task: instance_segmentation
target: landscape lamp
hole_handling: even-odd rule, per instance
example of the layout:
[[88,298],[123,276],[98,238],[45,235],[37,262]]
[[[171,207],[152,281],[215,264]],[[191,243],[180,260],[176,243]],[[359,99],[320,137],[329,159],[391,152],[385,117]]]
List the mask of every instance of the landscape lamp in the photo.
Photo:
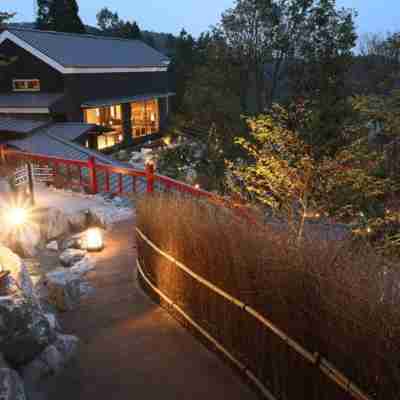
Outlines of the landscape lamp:
[[86,249],[90,252],[96,252],[100,251],[104,249],[104,240],[102,232],[99,228],[91,228],[87,230],[86,235]]
[[19,227],[25,224],[28,220],[28,211],[26,208],[20,207],[11,207],[4,213],[7,223],[11,226]]

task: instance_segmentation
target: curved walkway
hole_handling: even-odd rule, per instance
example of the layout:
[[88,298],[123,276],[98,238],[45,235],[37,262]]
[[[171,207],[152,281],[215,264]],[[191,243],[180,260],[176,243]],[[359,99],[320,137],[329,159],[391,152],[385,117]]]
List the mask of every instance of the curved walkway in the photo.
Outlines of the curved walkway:
[[78,360],[58,377],[50,381],[43,389],[49,399],[66,400],[76,399],[87,400],[131,400],[136,398],[149,400],[158,399],[166,400],[179,399],[201,400],[208,399],[252,400],[258,398],[224,362],[198,342],[162,309],[155,304],[142,292],[136,281],[136,261],[134,234],[134,220],[120,222],[107,238],[107,248],[97,256],[96,270],[89,274],[87,278],[96,290],[89,298],[85,299],[78,311],[62,314],[62,325],[67,332],[78,335],[83,340]]

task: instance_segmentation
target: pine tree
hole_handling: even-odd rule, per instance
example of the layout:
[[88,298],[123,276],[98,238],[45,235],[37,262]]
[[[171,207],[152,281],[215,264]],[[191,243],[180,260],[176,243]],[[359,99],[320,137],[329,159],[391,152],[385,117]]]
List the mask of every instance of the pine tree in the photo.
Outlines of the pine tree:
[[[44,21],[47,21],[48,25],[45,29],[62,32],[79,33],[85,33],[85,28],[79,16],[79,8],[77,4],[76,0],[50,0],[50,5],[48,0],[48,15],[44,17]],[[45,2],[47,0],[40,0],[41,2]]]
[[36,24],[36,28],[42,30],[48,30],[49,28],[49,10],[51,2],[51,0],[37,0],[38,9],[37,10]]

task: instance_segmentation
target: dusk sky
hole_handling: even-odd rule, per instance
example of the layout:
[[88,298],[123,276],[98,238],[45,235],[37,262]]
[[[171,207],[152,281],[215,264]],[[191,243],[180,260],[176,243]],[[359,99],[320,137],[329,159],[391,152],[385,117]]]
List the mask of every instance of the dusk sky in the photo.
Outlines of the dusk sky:
[[[137,21],[142,29],[164,32],[178,33],[183,27],[189,32],[196,36],[213,24],[217,23],[222,12],[233,4],[233,0],[191,0],[187,1],[179,0],[152,0],[140,1],[118,0],[79,0],[80,15],[85,24],[96,25],[96,14],[99,9],[105,6],[117,11],[122,19],[133,19]],[[358,33],[375,32],[383,32],[400,30],[400,5],[399,0],[337,0],[338,5],[356,9],[359,15],[357,19]],[[34,5],[37,0],[3,0],[1,9],[5,9],[4,3],[8,5],[8,11],[18,12],[15,21],[32,21],[34,17]]]

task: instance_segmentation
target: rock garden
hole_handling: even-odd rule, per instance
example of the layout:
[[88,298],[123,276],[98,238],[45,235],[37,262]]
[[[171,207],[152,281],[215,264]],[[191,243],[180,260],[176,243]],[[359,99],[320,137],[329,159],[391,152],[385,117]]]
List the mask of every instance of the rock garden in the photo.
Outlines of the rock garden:
[[[95,229],[99,237],[105,237],[113,222],[126,213],[132,213],[132,208],[128,208],[123,199],[104,199],[100,202],[93,196],[93,206],[85,209],[75,209],[69,212],[64,209],[49,207],[39,207],[14,210],[3,207],[0,219],[2,226],[0,237],[0,400],[22,400],[29,398],[41,381],[60,372],[76,355],[79,345],[79,337],[64,334],[58,320],[58,314],[78,308],[83,297],[90,296],[93,290],[85,280],[85,276],[96,267],[90,252],[88,239],[90,231]],[[89,196],[84,196],[86,201],[90,200]]]

